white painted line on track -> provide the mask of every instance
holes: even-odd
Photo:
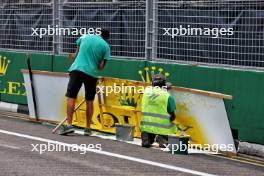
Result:
[[[118,158],[136,162],[148,165],[156,166],[162,168],[168,169],[185,173],[202,176],[215,176],[215,175],[203,172],[201,172],[193,170],[180,167],[169,165],[148,160],[138,158],[124,155],[118,154],[100,150],[91,149],[62,142],[57,141],[29,135],[3,130],[0,129],[0,133],[24,138],[33,140],[38,141],[49,143],[58,144],[64,146],[66,146],[72,148],[83,150],[94,153],[108,156]]]
[[[21,149],[18,147],[9,145],[1,144],[0,143],[0,147],[8,148],[13,149]]]

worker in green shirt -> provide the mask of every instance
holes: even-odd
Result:
[[[142,106],[141,127],[141,131],[142,147],[151,147],[154,141],[158,142],[160,147],[164,147],[168,142],[168,135],[172,134],[176,134],[178,128],[172,122],[175,118],[176,105],[174,99],[167,91],[166,81],[164,76],[162,74],[158,74],[153,76],[152,81],[152,86],[145,89],[142,100]]]
[[[82,84],[84,84],[85,91],[86,109],[86,127],[84,131],[84,135],[91,135],[91,131],[90,127],[91,123],[91,119],[93,114],[93,102],[96,92],[96,86],[98,74],[98,70],[102,70],[105,67],[106,61],[110,60],[110,48],[106,40],[110,37],[109,31],[101,29],[101,35],[83,35],[76,41],[77,47],[76,51],[75,56],[77,56],[73,63],[69,69],[70,74],[70,78],[68,84],[66,95],[67,99],[67,125],[61,130],[60,135],[66,135],[75,131],[72,125],[72,118],[74,110],[75,105],[75,101]]]

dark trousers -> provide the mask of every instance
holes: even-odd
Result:
[[[158,146],[164,148],[166,144],[167,146],[168,142],[168,137],[163,135],[158,135],[150,133],[144,132],[142,132],[141,135],[142,143],[142,147],[146,147],[147,148],[151,147],[151,146],[155,141],[160,145]]]

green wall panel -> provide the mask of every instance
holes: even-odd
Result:
[[[26,102],[26,96],[22,94],[26,93],[25,92],[25,88],[23,84],[23,77],[20,71],[22,68],[26,68],[25,55],[22,53],[1,52],[0,52],[0,55],[6,57],[8,61],[10,61],[9,66],[8,64],[7,70],[5,75],[1,76],[1,101],[3,101],[13,103],[25,104]]]
[[[53,57],[52,55],[36,54],[29,54],[30,58],[32,70],[39,70],[48,71],[52,71],[53,63]]]
[[[137,80],[141,80],[139,75],[138,72],[140,70],[144,69],[146,63],[145,61],[141,61],[123,60],[117,60],[113,59],[113,60],[107,62],[105,69],[100,73],[101,76],[116,77],[116,78],[127,79]]]
[[[67,72],[68,68],[69,68],[70,64],[68,57],[64,56],[61,56],[57,55],[53,57],[53,71],[56,72]]]

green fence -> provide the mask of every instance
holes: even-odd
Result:
[[[149,74],[153,66],[155,66],[157,72],[161,69],[165,72],[169,73],[168,80],[173,83],[173,85],[212,91],[233,95],[234,99],[232,100],[226,100],[225,103],[230,123],[232,129],[238,130],[238,136],[240,140],[256,143],[264,144],[264,109],[264,72],[236,70],[232,69],[214,68],[208,67],[173,64],[165,64],[142,61],[126,60],[116,60],[114,59],[108,63],[105,69],[101,74],[103,76],[108,76],[127,79],[142,80],[142,76],[138,72],[143,71],[143,77],[146,77],[144,68],[149,68]],[[1,58],[0,72],[2,76],[0,77],[1,81],[0,90],[1,95],[0,100],[7,102],[21,104],[27,104],[22,74],[19,70],[27,68],[25,53],[0,52]],[[32,69],[59,72],[66,72],[70,64],[66,56],[58,56],[39,54],[30,54]]]

